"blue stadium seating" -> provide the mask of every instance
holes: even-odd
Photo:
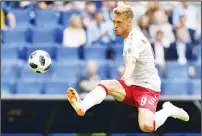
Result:
[[[33,82],[40,78],[41,81],[45,80],[48,82],[54,82],[54,84],[60,84],[61,80],[63,80],[70,86],[76,86],[77,79],[81,74],[85,73],[85,68],[87,60],[93,60],[97,61],[98,65],[98,74],[104,79],[119,78],[116,69],[119,65],[123,64],[122,54],[124,38],[119,36],[113,41],[113,48],[115,52],[115,61],[109,63],[106,59],[107,55],[107,49],[104,45],[103,47],[100,42],[95,42],[90,45],[85,45],[83,50],[84,56],[84,61],[79,60],[79,52],[78,48],[66,47],[62,46],[63,30],[65,26],[65,28],[69,25],[70,19],[73,14],[80,14],[80,11],[76,10],[61,11],[60,13],[57,11],[49,9],[46,10],[34,9],[35,13],[33,11],[22,9],[12,9],[12,11],[16,17],[17,24],[16,29],[12,30],[2,30],[3,43],[1,48],[3,53],[1,54],[2,60],[2,79],[6,82],[13,82],[19,79],[28,80],[27,82],[31,80]],[[162,79],[162,94],[175,95],[190,94],[197,95],[201,94],[200,88],[201,88],[200,80],[201,76],[201,46],[197,45],[196,47],[198,58],[197,62],[192,63],[196,69],[196,74],[195,78],[189,80],[188,73],[188,64],[182,65],[179,64],[175,61],[171,61],[167,62],[167,69],[166,74],[167,80],[164,80],[164,76],[160,73],[160,69],[159,65],[156,66]],[[47,73],[43,74],[36,74],[32,72],[28,66],[27,61],[30,54],[34,51],[39,49],[44,50],[48,52],[51,56],[53,62],[51,68]],[[36,27],[32,26],[31,22],[34,16],[35,15],[35,20]],[[5,88],[9,88],[6,90],[10,90],[9,83],[5,83]],[[25,62],[22,66],[20,59],[24,59]],[[15,88],[12,84],[11,87],[15,90]],[[20,86],[18,82],[18,91]],[[54,80],[58,80],[57,82]]]
[[[78,77],[79,77],[81,71],[80,70],[80,64],[75,63],[71,63],[65,64],[60,63],[58,64],[53,65],[53,75],[52,79],[55,80],[62,80],[67,82],[69,86],[75,86],[76,82],[78,81]]]
[[[175,78],[180,78],[187,79],[188,77],[188,64],[182,64],[184,65],[177,63],[179,62],[173,61],[168,61],[166,65],[167,65],[166,71],[167,71],[166,77],[168,78],[177,79]]]
[[[62,80],[53,80],[51,81],[46,81],[44,85],[45,94],[66,94],[67,88],[69,87],[67,82]]]
[[[120,46],[116,47],[118,46],[113,46],[113,50],[115,53],[115,58],[113,58],[117,61],[123,61],[123,47],[118,47]]]
[[[122,45],[123,48],[124,38],[121,36],[116,36],[116,44],[118,45]]]
[[[41,74],[32,72],[32,71],[28,64],[24,66],[23,67],[21,70],[20,74],[20,78],[24,80],[36,80],[36,81],[40,79],[40,81],[43,81],[51,78],[52,74],[51,76],[51,70],[45,73]]]
[[[120,78],[117,72],[117,68],[120,66],[124,66],[124,62],[122,61],[113,61],[109,63],[109,64],[110,78],[113,79],[120,79]]]
[[[35,19],[36,27],[47,28],[53,28],[58,25],[59,21],[60,13],[55,10],[49,9],[42,10],[40,9],[36,9],[35,12],[36,15]]]
[[[2,64],[1,69],[1,76],[3,80],[9,80],[7,81],[11,80],[12,81],[19,77],[19,74],[22,66],[22,62],[20,61],[9,61],[5,62],[0,63]]]
[[[19,43],[25,43],[27,41],[26,36],[26,30],[22,29],[15,29],[13,30],[2,30],[2,35],[4,44],[5,43],[16,43],[14,44]]]
[[[110,78],[109,63],[108,61],[95,60],[95,61],[97,65],[97,73],[102,79],[106,79]],[[85,75],[87,71],[86,72],[86,68],[88,61],[83,62],[85,63],[81,63],[81,74],[84,75]]]
[[[39,81],[33,80],[18,80],[16,86],[16,93],[19,94],[41,94],[42,92],[43,87],[43,83],[38,80]]]
[[[56,39],[55,37],[56,29],[54,28],[50,29],[32,29],[32,43],[42,43],[40,44],[45,43],[55,43]]]
[[[1,59],[3,62],[6,61],[18,60],[18,48],[16,47],[1,47]]]
[[[178,79],[169,79],[167,80],[162,80],[162,94],[165,95],[188,95],[189,92],[191,88],[191,84],[190,84],[189,80],[183,79],[184,80]]]
[[[96,61],[98,67],[98,71],[97,71],[99,76],[103,79],[108,79],[109,77],[109,69],[108,71],[109,67],[109,62],[107,61]]]
[[[76,10],[67,10],[69,11],[65,11],[61,12],[61,16],[60,21],[64,27],[70,26],[69,25],[71,16],[74,14],[80,14],[80,11]]]
[[[56,43],[61,44],[62,44],[63,38],[63,30],[64,30],[61,26],[57,26],[55,32],[56,35],[55,36]]]
[[[79,58],[79,49],[76,47],[57,47],[55,52],[56,52],[57,57],[57,61],[63,61],[74,60],[78,60]]]
[[[192,79],[191,81],[190,79],[191,85],[191,89],[190,93],[194,95],[201,95],[201,80],[199,79]]]
[[[158,72],[158,74],[160,78],[164,78],[165,74],[166,73],[163,73],[162,69],[161,71],[161,66],[159,64],[155,64],[157,65],[155,66]]]
[[[2,79],[1,84],[1,93],[2,95],[7,94],[13,94],[15,90],[15,81],[13,80],[6,80]]]
[[[201,59],[201,45],[199,45],[196,47],[197,53],[197,58],[200,59]]]
[[[201,63],[194,63],[194,65],[196,72],[195,78],[201,78]]]
[[[16,28],[28,28],[31,24],[30,25],[31,17],[32,13],[28,10],[18,9],[12,9],[11,12],[15,15],[16,21]]]
[[[54,60],[56,56],[55,51],[55,49],[56,45],[52,43],[45,43],[41,44],[39,43],[37,44],[33,44],[27,45],[25,46],[26,54],[24,55],[24,59],[27,60],[28,60],[28,59],[32,52],[36,51],[37,50],[43,50],[50,54],[52,60]]]
[[[95,47],[87,46],[85,47],[84,48],[84,56],[85,60],[106,60],[106,54],[107,48],[105,47]]]

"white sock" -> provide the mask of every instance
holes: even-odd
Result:
[[[155,113],[155,118],[154,116],[155,124],[155,130],[157,130],[157,128],[158,128],[165,123],[166,119],[173,114],[171,113],[170,109],[166,108],[164,108],[160,110]]]
[[[104,88],[100,86],[97,86],[97,87],[86,95],[84,99],[81,103],[82,103],[82,107],[85,112],[89,109],[95,105],[99,104],[104,100],[106,96],[106,92]]]

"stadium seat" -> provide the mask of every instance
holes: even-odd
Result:
[[[113,58],[117,61],[123,61],[123,47],[119,47],[115,46],[114,45],[113,50],[115,54],[115,58]]]
[[[15,61],[17,60],[13,61],[9,61],[11,60],[5,62],[4,60],[1,64],[2,64],[1,69],[1,76],[3,80],[7,80],[10,81],[8,80],[12,81],[18,78],[19,76],[20,71],[22,66],[23,65],[21,61]]]
[[[45,43],[54,43],[56,38],[55,37],[55,33],[56,29],[54,28],[52,29],[33,29],[32,32],[32,43],[42,43],[40,44]]]
[[[201,45],[199,45],[196,47],[197,53],[197,59],[201,59]]]
[[[155,64],[157,65],[155,66],[158,72],[158,75],[161,77],[159,78],[164,78],[165,74],[165,73],[162,72],[161,67],[159,64]]]
[[[98,75],[103,79],[110,79],[111,77],[109,67],[110,62],[108,61],[103,61],[105,62],[99,61],[101,62],[97,61],[98,67]]]
[[[31,24],[30,23],[32,12],[28,11],[30,10],[16,9],[12,9],[11,12],[15,15],[16,21],[16,28],[28,28]]]
[[[50,9],[46,9],[40,10],[42,9],[36,9],[35,12],[36,15],[35,18],[36,27],[47,28],[53,28],[58,25],[59,21],[59,19],[60,13],[54,10]]]
[[[16,93],[19,94],[41,94],[42,92],[43,87],[43,83],[39,81],[29,80],[20,80],[17,82],[16,89]]]
[[[117,61],[115,62],[113,61],[109,63],[109,64],[110,78],[113,79],[120,79],[120,78],[117,72],[117,68],[120,66],[124,66],[124,62],[122,61],[123,62],[119,61]]]
[[[14,44],[19,43],[25,43],[26,41],[26,30],[19,29],[16,29],[12,30],[2,30],[2,34],[3,42],[6,43],[16,43]]]
[[[104,45],[106,44],[99,42],[101,41],[93,41],[89,46],[95,47],[99,47],[103,45]]]
[[[194,65],[196,72],[195,78],[196,78],[200,79],[201,77],[201,63],[195,63]]]
[[[57,61],[63,61],[74,60],[78,60],[79,58],[79,48],[75,47],[57,47],[56,50]]]
[[[58,64],[53,65],[53,78],[51,79],[56,80],[62,80],[67,82],[68,84],[68,85],[72,86],[76,86],[75,85],[78,80],[78,76],[79,77],[81,71],[80,70],[80,64],[75,63],[71,63],[65,64],[60,63]]]
[[[67,88],[69,87],[67,82],[62,80],[54,80],[56,81],[53,80],[51,81],[46,81],[44,85],[44,88],[45,94],[66,94]]]
[[[188,77],[188,65],[186,64],[179,64],[178,62],[174,61],[168,61],[166,64],[166,77],[172,79],[179,78],[183,79],[187,79]]]
[[[116,44],[122,44],[123,45],[124,41],[124,38],[121,36],[116,36]],[[122,47],[123,47],[123,46],[122,46]]]
[[[32,52],[36,51],[37,50],[43,50],[50,54],[52,60],[56,59],[55,58],[55,44],[51,43],[41,43],[43,44],[37,43],[39,44],[35,43],[37,44],[32,44],[25,47],[26,51],[26,55],[24,57],[25,60],[29,60],[28,59]]]
[[[2,95],[7,94],[13,94],[15,91],[15,81],[13,80],[6,80],[2,79],[1,84],[1,93]]]
[[[80,14],[80,11],[76,10],[67,10],[69,11],[65,11],[61,12],[61,19],[60,20],[62,24],[64,27],[68,27],[70,22],[70,19],[73,14]]]
[[[162,80],[162,94],[165,95],[188,95],[189,91],[190,91],[191,87],[189,80],[183,79],[185,80],[177,79],[169,79],[165,80]]]
[[[108,55],[106,55],[107,51],[107,48],[103,47],[93,47],[88,46],[84,47],[84,56],[85,60],[106,60],[106,56]]]
[[[57,35],[55,35],[56,43],[61,44],[62,44],[63,38],[63,28],[59,26],[57,27],[56,28],[55,34]]]
[[[201,80],[199,79],[193,79],[189,82],[191,82],[191,92],[189,92],[193,95],[201,95]]]
[[[48,71],[48,72],[41,74],[32,72],[31,68],[27,65],[29,64],[24,65],[24,66],[21,71],[20,76],[21,79],[28,80],[38,81],[40,79],[42,81],[47,80],[51,78],[51,70]]]
[[[109,70],[109,62],[105,60],[106,61],[99,61],[101,60],[97,61],[99,60],[95,61],[97,65],[97,69],[98,67],[97,71],[97,75],[101,77],[103,79],[109,79],[110,75]],[[84,74],[85,76],[86,72],[87,61],[83,64],[81,64],[81,72],[83,76]]]
[[[1,59],[4,63],[4,61],[18,60],[18,48],[16,47],[1,47]]]

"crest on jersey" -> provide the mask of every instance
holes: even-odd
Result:
[[[131,48],[128,48],[128,54],[131,54],[132,52]]]

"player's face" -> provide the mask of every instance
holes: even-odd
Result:
[[[124,35],[123,34],[128,28],[128,21],[124,16],[120,15],[118,15],[114,14],[113,17],[112,21],[113,20],[115,34],[118,36]]]

